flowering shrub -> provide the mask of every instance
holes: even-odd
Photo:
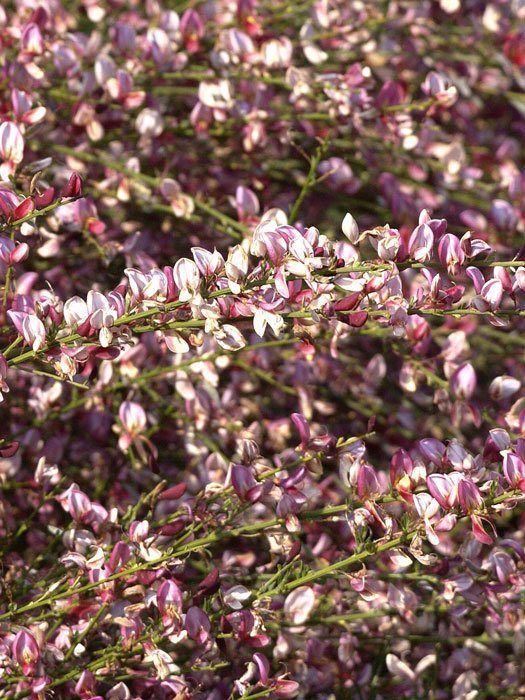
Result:
[[[521,2],[395,2],[223,0],[162,2],[21,0],[1,7],[0,196],[0,550],[0,698],[108,699],[419,698],[466,700],[524,697],[525,485],[525,209],[524,120],[525,10]]]

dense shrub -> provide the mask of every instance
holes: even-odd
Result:
[[[0,6],[0,326],[0,697],[89,699],[422,698],[465,700],[524,697],[525,485],[525,177],[523,141],[525,137],[525,7],[519,0],[422,2],[355,0],[182,0],[176,3],[151,0],[20,0]]]

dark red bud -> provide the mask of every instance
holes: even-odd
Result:
[[[219,577],[219,570],[215,567],[198,585],[199,590],[205,590],[214,587],[218,581]]]
[[[61,192],[61,196],[65,198],[73,197],[77,197],[81,196],[82,192],[82,186],[83,184],[82,179],[77,172],[73,172],[70,177],[68,183],[62,188]]]
[[[158,530],[158,534],[169,537],[173,537],[180,533],[184,528],[186,524],[183,520],[179,520],[173,522],[166,525],[161,526]]]
[[[346,311],[351,310],[355,308],[359,302],[361,297],[358,293],[354,293],[334,303],[334,309],[337,311]]]
[[[187,487],[185,483],[181,483],[169,488],[164,491],[158,496],[158,500],[176,500],[180,498],[185,492]]]
[[[17,451],[19,447],[20,443],[18,441],[14,441],[0,448],[0,457],[5,458],[9,458],[13,456]]]
[[[34,195],[34,201],[36,208],[40,209],[45,207],[49,205],[53,200],[55,195],[55,191],[54,187],[47,187],[42,193]]]
[[[35,209],[35,204],[31,198],[26,198],[14,209],[12,217],[16,221],[25,218],[29,214]]]
[[[366,322],[368,318],[368,313],[365,311],[359,311],[361,312],[356,312],[348,315],[346,319],[347,322],[350,326],[358,328],[363,326]]]

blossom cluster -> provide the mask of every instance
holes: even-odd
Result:
[[[0,8],[0,698],[107,700],[227,700],[259,698],[420,698],[464,700],[525,697],[525,535],[525,189],[524,6],[516,0],[424,2],[213,0],[171,3],[112,0],[21,0]]]

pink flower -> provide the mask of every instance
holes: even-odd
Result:
[[[81,176],[77,172],[73,172],[70,177],[68,181],[61,191],[61,196],[65,198],[80,197],[82,193],[82,188],[83,184]]]
[[[17,165],[22,161],[24,153],[24,140],[19,128],[14,122],[7,121],[0,124],[0,158],[4,161],[0,168],[0,179],[7,180],[10,175],[14,173]]]
[[[264,486],[256,481],[248,467],[237,464],[233,464],[231,472],[231,480],[235,491],[241,500],[252,502],[259,500],[264,490]]]
[[[9,310],[7,313],[19,333],[24,339],[27,344],[36,352],[46,345],[46,333],[44,325],[40,319],[33,314],[20,311]]]
[[[459,504],[465,513],[469,514],[478,509],[483,507],[483,499],[479,490],[479,489],[471,479],[461,478],[458,484],[458,500]]]
[[[162,582],[157,591],[157,605],[162,617],[163,623],[165,627],[169,626],[180,621],[182,612],[182,593],[178,585],[172,580],[166,580]]]
[[[284,603],[284,612],[287,618],[295,625],[302,625],[307,621],[311,614],[315,605],[315,595],[312,588],[307,586],[302,586],[289,593]]]
[[[197,266],[194,261],[186,258],[181,258],[176,263],[173,269],[173,277],[175,284],[179,291],[179,301],[188,301],[194,297],[197,293],[200,285],[200,274]]]
[[[124,401],[119,408],[119,418],[123,429],[123,433],[119,439],[119,446],[122,450],[126,450],[137,436],[138,436],[145,430],[147,422],[145,410],[138,404],[131,401]]]
[[[427,95],[435,97],[439,104],[448,107],[452,106],[456,101],[458,97],[458,92],[456,87],[451,85],[447,77],[435,71],[431,71],[426,77],[421,87],[423,92]]]
[[[239,221],[250,221],[259,213],[260,205],[257,197],[253,191],[243,186],[238,186],[236,190],[235,199],[235,204]]]
[[[455,507],[458,503],[458,490],[459,484],[462,479],[462,475],[456,472],[448,474],[430,474],[427,478],[426,482],[430,493],[443,508],[447,510]]]
[[[195,53],[200,49],[200,39],[204,38],[205,30],[204,23],[196,10],[191,9],[187,9],[182,16],[179,27],[187,50],[190,54]]]
[[[191,251],[200,274],[205,277],[219,274],[224,271],[225,262],[223,256],[218,252],[216,248],[211,252],[204,248],[200,247],[192,247]]]
[[[456,523],[456,516],[453,514],[448,514],[443,517],[440,516],[440,506],[437,500],[433,498],[427,493],[420,493],[413,496],[413,502],[419,516],[423,518],[424,526],[428,541],[435,546],[439,545],[440,541],[437,531],[450,531]]]
[[[459,274],[461,266],[465,260],[465,254],[461,246],[460,240],[455,235],[447,233],[443,237],[440,242],[438,248],[438,253],[440,261],[443,265],[447,267],[449,274],[455,275]]]
[[[0,235],[0,260],[6,265],[12,265],[21,262],[27,258],[29,251],[29,246],[25,243],[16,244],[13,240]]]
[[[500,306],[503,294],[503,285],[499,279],[494,278],[483,284],[480,293],[480,297],[488,306],[493,311],[497,310]]]
[[[22,628],[16,635],[12,643],[11,650],[13,658],[21,668],[24,675],[32,676],[35,672],[37,663],[40,657],[40,649],[34,636],[29,630]]]
[[[344,234],[353,245],[357,244],[360,238],[358,225],[351,213],[347,213],[344,218],[342,224],[342,231]]]
[[[472,396],[476,388],[477,380],[475,371],[473,367],[470,363],[464,363],[458,367],[452,375],[450,381],[452,392],[460,399],[468,401]]]
[[[195,606],[191,606],[188,610],[185,617],[185,627],[190,638],[194,640],[199,644],[205,644],[210,638],[211,623],[207,615],[199,608]]]
[[[357,492],[360,499],[365,500],[377,498],[383,491],[374,468],[370,464],[362,463],[359,469],[357,480]]]
[[[27,53],[35,55],[39,55],[43,53],[44,47],[43,37],[37,24],[30,22],[25,27],[22,34],[21,42],[22,50]]]
[[[430,259],[432,252],[434,241],[434,234],[431,227],[426,223],[422,223],[415,228],[412,233],[409,240],[409,251],[412,258],[418,262],[425,262]]]
[[[133,295],[135,303],[145,300],[157,299],[161,301],[166,299],[168,283],[165,275],[160,269],[153,269],[146,273],[140,271],[133,268],[126,268],[125,273],[128,278],[131,291]]]
[[[512,488],[518,488],[525,493],[525,461],[516,454],[509,451],[506,451],[503,457],[503,472],[507,481]]]
[[[175,179],[167,178],[161,181],[160,190],[162,195],[170,204],[175,215],[176,216],[182,218],[189,218],[194,210],[194,203],[192,197],[184,193],[179,183]]]

